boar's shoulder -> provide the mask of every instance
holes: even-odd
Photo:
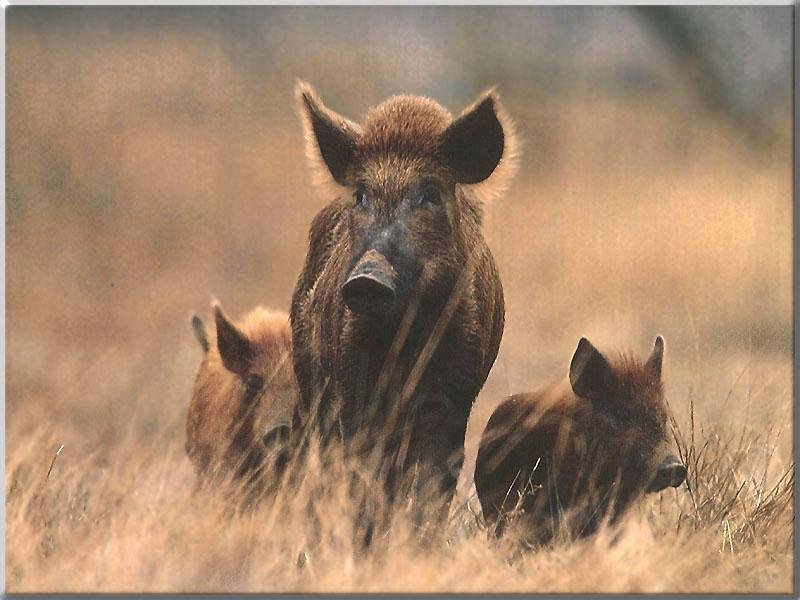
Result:
[[[301,298],[314,284],[331,255],[340,235],[340,225],[345,214],[346,202],[341,199],[337,199],[319,211],[312,221],[308,237],[308,247],[305,264],[299,278],[292,301],[294,307]]]

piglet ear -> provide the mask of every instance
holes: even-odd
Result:
[[[663,354],[665,345],[663,337],[659,335],[656,338],[652,352],[645,365],[660,378],[662,371]]]
[[[314,168],[318,168],[321,159],[334,181],[340,185],[347,185],[346,176],[355,160],[358,139],[360,135],[358,126],[327,108],[319,98],[311,86],[304,82],[298,82],[296,92],[300,105],[307,143],[306,153]]]
[[[503,155],[505,144],[505,133],[498,114],[496,94],[492,90],[482,96],[447,128],[443,135],[441,145],[444,158],[453,171],[458,183],[471,184],[480,182],[488,178],[498,165]]]
[[[224,366],[230,371],[239,375],[244,375],[248,372],[252,359],[252,351],[250,343],[246,336],[230,322],[223,312],[219,304],[213,304],[213,310],[217,332],[217,347]]]
[[[579,342],[570,364],[569,373],[570,384],[575,394],[584,398],[596,400],[600,399],[609,391],[613,378],[613,372],[607,360],[587,339],[582,337]]]
[[[195,336],[200,344],[204,353],[208,352],[210,346],[208,341],[207,332],[204,323],[197,314],[192,317],[191,323]]]

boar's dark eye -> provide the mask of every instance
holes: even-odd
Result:
[[[420,206],[437,206],[441,204],[441,195],[438,189],[432,185],[425,185],[420,192],[418,200]]]
[[[246,397],[249,399],[253,399],[262,389],[264,385],[264,381],[260,376],[256,375],[249,375],[245,381]]]
[[[355,206],[363,208],[367,206],[369,201],[368,195],[364,189],[358,188],[354,194]]]
[[[608,413],[604,415],[604,419],[606,423],[610,426],[612,430],[619,432],[623,431],[625,428],[622,419],[616,415]]]

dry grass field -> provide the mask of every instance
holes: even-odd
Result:
[[[194,474],[184,452],[186,406],[201,352],[188,325],[193,312],[208,320],[212,294],[236,317],[257,304],[286,309],[303,258],[308,223],[325,201],[311,185],[291,93],[294,76],[308,77],[330,105],[357,118],[380,97],[355,74],[350,89],[325,81],[322,65],[302,71],[288,62],[269,81],[256,79],[207,38],[184,31],[113,35],[113,28],[57,29],[46,35],[31,25],[15,27],[12,14],[7,32],[6,345],[6,592],[364,591],[555,592],[789,592],[793,591],[792,186],[789,120],[784,138],[756,148],[715,115],[650,94],[621,95],[586,91],[555,99],[538,93],[534,83],[496,82],[524,146],[521,170],[507,194],[486,208],[485,233],[504,280],[507,320],[500,355],[470,418],[465,465],[444,542],[422,550],[401,516],[391,529],[386,551],[358,556],[351,545],[352,516],[338,474],[310,469],[307,479],[325,491],[316,507],[322,543],[313,546],[303,487],[251,512],[232,512],[215,494],[193,494]],[[470,482],[476,446],[491,409],[504,396],[562,378],[581,334],[607,350],[626,348],[644,356],[658,333],[666,338],[665,379],[680,453],[689,467],[688,483],[642,501],[616,532],[523,553],[510,540],[490,541]],[[442,101],[456,112],[480,91],[482,83]],[[352,51],[341,53],[342,66],[360,58]]]

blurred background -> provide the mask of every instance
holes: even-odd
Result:
[[[602,350],[628,349],[644,357],[659,332],[667,338],[666,381],[674,411],[685,420],[690,401],[700,422],[742,422],[787,428],[780,444],[783,467],[791,460],[792,340],[792,7],[364,7],[111,8],[14,6],[6,11],[7,443],[9,459],[25,437],[45,425],[50,432],[43,456],[65,443],[65,457],[135,438],[151,452],[182,443],[185,408],[201,354],[188,325],[193,312],[208,320],[212,294],[235,317],[259,303],[286,309],[304,257],[308,224],[329,200],[312,187],[292,89],[298,77],[311,82],[329,107],[356,120],[392,93],[430,95],[456,114],[487,87],[496,85],[523,145],[519,173],[506,194],[486,208],[485,235],[498,263],[506,294],[507,323],[499,357],[474,412],[467,441],[472,451],[492,407],[502,396],[562,378],[580,335],[588,335]],[[473,456],[468,449],[464,488],[468,488]]]

